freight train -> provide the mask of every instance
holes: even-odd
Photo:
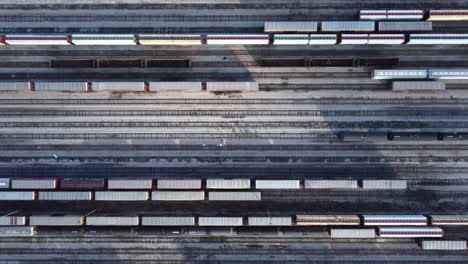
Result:
[[[406,141],[410,142],[419,141],[447,141],[468,140],[468,132],[455,132],[451,133],[439,132],[345,132],[347,131],[338,133],[339,139],[344,142],[352,142],[359,141],[363,142],[394,141]]]

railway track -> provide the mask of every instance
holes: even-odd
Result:
[[[405,111],[413,111],[407,108],[408,105],[428,105],[429,108],[435,105],[468,105],[468,99],[458,98],[438,98],[434,99],[414,98],[405,98],[401,99],[397,98],[391,99],[367,98],[328,98],[306,99],[111,99],[96,99],[92,98],[80,99],[43,99],[39,98],[35,99],[12,99],[0,98],[0,104],[2,107],[0,110],[4,109],[5,105],[102,105],[145,105],[164,105],[168,104],[177,105],[195,105],[199,104],[208,105],[269,105],[339,105],[400,105],[405,108]]]

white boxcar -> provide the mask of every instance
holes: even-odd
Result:
[[[203,191],[153,191],[151,197],[152,200],[163,201],[200,201],[204,200],[205,195]]]
[[[370,32],[375,30],[375,22],[373,21],[323,21],[321,24],[321,30],[325,32],[332,32],[351,31],[366,32]]]
[[[305,180],[305,188],[308,189],[357,189],[358,185],[357,180]]]
[[[92,82],[92,90],[95,91],[144,91],[145,86],[143,82],[119,82],[115,81],[117,82]]]
[[[8,178],[0,178],[0,189],[6,189],[10,188],[10,179]]]
[[[364,225],[369,226],[416,226],[427,225],[427,217],[423,215],[362,215]]]
[[[393,45],[403,44],[405,41],[405,35],[403,34],[369,34],[368,40],[367,44],[372,44],[372,45],[376,44]]]
[[[55,179],[11,179],[11,188],[14,189],[55,189],[57,186],[57,180]]]
[[[257,82],[207,82],[206,87],[207,91],[257,91],[259,90],[259,86]]]
[[[26,191],[28,192],[14,191],[4,191],[0,192],[0,201],[10,201],[29,200],[27,201],[34,200],[35,198],[35,192],[31,191],[32,192]]]
[[[0,226],[9,226],[22,225],[26,225],[26,217],[24,216],[0,216]]]
[[[359,216],[355,215],[296,215],[296,224],[299,225],[314,226],[343,225],[360,225],[360,220]]]
[[[140,191],[96,191],[95,194],[95,200],[98,201],[144,201],[149,199],[149,192]]]
[[[142,216],[141,218],[142,224],[142,226],[194,226],[195,224],[195,217],[178,217],[172,216],[168,217],[150,216]]]
[[[397,32],[406,31],[432,31],[432,22],[416,21],[410,21],[396,22],[384,21],[382,22],[378,22],[379,31],[399,31]]]
[[[139,43],[142,45],[202,45],[202,39],[201,35],[197,34],[139,34],[138,37]]]
[[[309,45],[325,45],[336,44],[337,42],[337,36],[333,34],[311,34],[309,37]]]
[[[269,45],[269,34],[245,35],[238,34],[228,35],[214,35],[210,34],[206,36],[206,41],[208,45]]]
[[[137,216],[87,216],[86,219],[86,225],[89,226],[138,226],[139,224],[139,217]]]
[[[446,44],[461,45],[468,44],[468,34],[410,34],[409,38],[409,42],[406,44],[425,44],[429,45],[442,44]]]
[[[110,189],[152,189],[153,185],[153,180],[151,179],[111,179],[107,180],[107,188]]]
[[[360,10],[359,16],[360,18],[360,20],[386,20],[387,18],[387,10]]]
[[[468,225],[468,215],[430,215],[431,223],[433,225]]]
[[[61,200],[65,201],[70,200],[91,200],[92,198],[92,193],[90,192],[74,192],[72,191],[68,192],[64,192],[58,191],[60,192],[39,192],[38,195],[38,200]]]
[[[201,91],[202,89],[202,83],[200,82],[149,82],[149,85],[150,91]]]
[[[397,92],[416,92],[427,91],[431,92],[440,91],[445,91],[446,89],[446,85],[444,82],[430,81],[395,81],[393,82],[392,83],[392,91]]]
[[[405,180],[363,180],[363,189],[387,189],[391,190],[398,189],[406,189],[407,187],[407,181]]]
[[[157,182],[157,189],[201,189],[201,179],[158,179]]]
[[[0,82],[0,91],[28,91],[29,89],[29,82]]]
[[[261,193],[259,192],[242,192],[236,191],[238,192],[209,192],[209,200],[212,201],[260,201],[261,199]]]
[[[316,32],[318,29],[318,24],[317,22],[305,21],[281,21],[277,22],[265,22],[264,25],[264,31],[267,32]]]
[[[300,180],[257,180],[255,181],[256,189],[300,189]]]
[[[72,34],[71,39],[72,43],[76,45],[136,45],[137,41],[134,35],[128,34]]]
[[[35,231],[34,227],[26,226],[10,226],[6,227],[0,227],[0,237],[18,237],[33,236]]]
[[[70,215],[50,216],[46,216],[34,215],[29,217],[29,224],[32,226],[80,226],[84,224],[84,217],[80,215]]]
[[[423,240],[421,243],[421,247],[425,250],[467,250],[467,241],[463,240]]]
[[[366,228],[352,229],[347,229],[333,228],[331,229],[330,230],[330,237],[333,238],[375,238],[375,229]]]
[[[250,183],[251,183],[250,179],[207,179],[206,182],[206,188],[209,189],[250,189]]]
[[[198,220],[198,225],[201,226],[241,226],[243,225],[243,221],[242,217],[199,217]]]
[[[34,82],[34,87],[36,91],[85,91],[86,89],[86,82]]]
[[[291,217],[248,217],[248,225],[251,226],[290,226],[292,225],[292,221]]]
[[[468,20],[468,10],[430,10],[429,12],[429,16],[428,20],[433,21],[459,21]]]
[[[374,79],[426,79],[428,75],[428,73],[427,69],[380,69],[382,70],[377,69],[373,70],[372,77]]]
[[[307,34],[275,34],[273,38],[273,44],[276,45],[307,45],[309,42],[309,35]]]
[[[431,227],[427,226],[425,227],[379,227],[378,230],[379,237],[443,237],[444,233],[442,229],[438,227]]]
[[[424,11],[422,10],[387,10],[387,19],[390,20],[422,20],[424,16]]]
[[[367,44],[368,40],[368,34],[342,34],[341,40],[340,44],[357,44],[355,45],[362,44]]]
[[[450,68],[446,69],[429,69],[429,78],[432,79],[468,79],[468,68]]]
[[[33,46],[42,45],[71,45],[68,35],[27,35],[20,34],[16,35],[12,34],[5,36],[5,43],[11,45],[35,45]]]

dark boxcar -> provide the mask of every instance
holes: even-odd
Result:
[[[103,179],[61,179],[60,182],[59,188],[62,189],[71,189],[75,190],[80,189],[101,189],[105,188],[105,180]]]

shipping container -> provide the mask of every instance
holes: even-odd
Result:
[[[363,220],[363,224],[367,226],[416,226],[427,225],[427,217],[423,215],[362,215]]]
[[[337,36],[333,34],[311,34],[309,37],[309,45],[325,45],[336,44],[337,42]]]
[[[33,46],[42,45],[71,45],[68,35],[57,35],[53,34],[47,35],[31,35],[9,34],[5,36],[5,43],[11,45],[35,45]]]
[[[424,11],[422,10],[387,10],[387,19],[390,20],[422,20],[424,16]]]
[[[208,34],[206,38],[207,45],[268,45],[270,39],[268,34],[261,34],[253,35],[255,34],[245,35],[240,34],[224,35],[216,35]]]
[[[157,189],[201,189],[201,179],[158,179],[157,182]]]
[[[17,226],[26,225],[26,217],[24,216],[0,216],[0,226]]]
[[[0,193],[0,201],[15,201],[26,200],[30,201],[35,199],[35,192],[31,191],[3,191],[1,192]]]
[[[152,189],[153,187],[153,180],[151,179],[108,179],[107,182],[108,186],[107,184],[108,189]]]
[[[414,21],[392,22],[386,21],[382,21],[384,22],[378,22],[379,31],[396,32],[409,31],[413,32],[420,31],[432,31],[432,22]]]
[[[257,180],[255,181],[256,189],[300,189],[300,180]]]
[[[29,217],[29,224],[32,226],[79,226],[84,225],[84,216],[78,215],[49,215],[45,216],[41,215],[33,215]]]
[[[92,90],[95,91],[144,91],[145,86],[143,82],[92,82]]]
[[[205,195],[203,191],[153,191],[151,196],[152,200],[163,201],[200,201],[204,200],[204,195]]]
[[[360,10],[359,16],[360,18],[360,20],[386,20],[387,18],[387,10]]]
[[[70,200],[92,200],[92,193],[90,192],[71,192],[73,191],[66,192],[62,192],[56,191],[54,192],[38,192],[38,200],[61,200],[65,201]]]
[[[360,220],[359,216],[355,215],[296,215],[296,221],[297,225],[315,226],[342,225],[360,225]]]
[[[321,25],[321,30],[324,32],[333,32],[350,31],[367,32],[371,32],[375,30],[375,22],[373,21],[323,21]]]
[[[410,34],[409,38],[409,42],[406,44],[423,44],[434,45],[443,44],[460,45],[464,45],[468,44],[468,34]]]
[[[442,229],[437,227],[424,226],[426,227],[379,227],[378,230],[379,237],[443,237],[444,233]]]
[[[0,82],[0,91],[28,91],[29,89],[29,82]]]
[[[372,74],[372,78],[375,79],[425,79],[428,77],[428,73],[427,69],[375,69]]]
[[[8,178],[0,178],[0,189],[6,189],[10,188],[10,179]]]
[[[96,191],[95,194],[95,200],[98,201],[142,201],[149,200],[149,192],[139,191]]]
[[[199,217],[198,220],[198,225],[201,226],[241,226],[243,225],[243,221],[242,217]]]
[[[138,37],[139,43],[142,45],[202,45],[202,38],[200,34],[139,34]]]
[[[333,228],[331,229],[330,230],[330,237],[333,238],[375,238],[375,229],[368,228],[352,229],[345,229]]]
[[[291,217],[248,217],[248,225],[251,226],[290,226],[292,225],[292,221]]]
[[[89,226],[138,226],[139,224],[139,217],[137,216],[87,216],[86,219],[86,225]]]
[[[0,227],[0,237],[20,237],[33,236],[35,232],[35,231],[34,227],[26,226],[9,226],[7,227]]]
[[[363,180],[363,186],[362,184],[363,189],[387,189],[391,190],[400,189],[406,189],[407,187],[407,181],[405,180]]]
[[[272,22],[265,22],[264,25],[264,31],[267,32],[316,32],[318,29],[318,24],[317,22],[305,21],[276,21]]]
[[[150,91],[201,91],[202,89],[202,83],[200,82],[149,82],[149,85]]]
[[[467,241],[465,240],[423,240],[421,243],[421,247],[425,250],[467,250]]]
[[[172,216],[168,217],[156,216],[141,216],[142,226],[194,226],[195,224],[195,217],[178,217]]]
[[[273,38],[273,44],[276,45],[307,45],[309,42],[309,35],[307,34],[275,34]]]
[[[135,36],[130,34],[76,34],[72,34],[71,39],[73,44],[78,45],[137,45],[137,40]]]
[[[430,215],[431,224],[434,225],[468,225],[468,215]]]
[[[305,180],[305,188],[308,189],[357,189],[358,185],[357,180]]]
[[[392,83],[392,91],[397,92],[422,92],[427,91],[425,92],[445,91],[447,85],[443,82],[431,81],[395,81],[393,82]]]
[[[209,192],[209,200],[212,201],[260,201],[261,199],[261,193],[259,192],[247,192],[237,191],[235,192]]]
[[[432,79],[468,79],[468,68],[455,68],[441,69],[431,68],[433,69],[429,69],[429,78]]]
[[[55,179],[11,179],[11,188],[14,189],[55,189],[57,186],[57,182],[59,182]]]
[[[209,189],[250,189],[250,183],[251,183],[250,179],[207,179],[206,182],[206,188]]]
[[[429,16],[428,20],[431,21],[459,21],[468,20],[468,10],[430,10],[429,12]]]
[[[35,82],[34,85],[35,91],[86,91],[86,82]]]
[[[342,34],[341,40],[340,44],[357,44],[355,45],[362,44],[367,44],[368,40],[368,34]]]
[[[61,179],[60,182],[60,189],[66,189],[81,190],[79,189],[88,190],[97,190],[105,188],[105,180],[103,179]]]
[[[206,86],[206,90],[209,91],[257,91],[259,90],[259,86],[257,82],[207,82]]]
[[[394,45],[403,44],[405,41],[405,35],[403,34],[369,34],[367,44],[372,45],[379,44],[390,45]]]

